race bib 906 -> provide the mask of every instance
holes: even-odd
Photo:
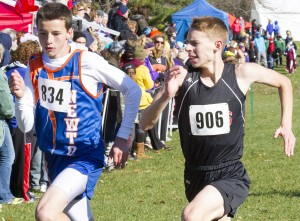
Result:
[[[227,103],[218,103],[220,104],[198,105],[191,105],[189,109],[189,114],[191,129],[192,134],[198,136],[215,135],[226,134],[230,132],[230,125],[229,108]]]
[[[71,93],[71,84],[70,82],[66,82],[51,80],[50,79],[38,78],[38,83],[39,99],[41,106],[49,110],[60,112],[68,112],[69,108],[70,99]]]

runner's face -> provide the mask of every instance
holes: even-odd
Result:
[[[215,48],[214,43],[209,37],[206,33],[192,29],[191,29],[188,35],[188,42],[189,42],[186,47],[186,51],[188,52],[189,59],[193,67],[198,68],[203,67],[207,67],[207,64],[213,62],[214,58],[214,50]]]
[[[68,43],[68,39],[69,39],[72,33],[72,29],[66,31],[65,22],[66,21],[57,19],[58,20],[39,20],[38,23],[38,35],[40,43],[44,52],[52,59],[60,58],[68,54],[70,50],[70,47]]]

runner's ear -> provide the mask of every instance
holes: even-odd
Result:
[[[216,51],[222,50],[223,42],[220,40],[216,40],[215,43],[215,48],[214,52],[218,52]]]

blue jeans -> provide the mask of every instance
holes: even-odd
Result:
[[[48,183],[48,179],[44,163],[44,153],[41,151],[36,143],[35,147],[31,147],[34,148],[34,149],[32,153],[31,165],[30,172],[30,187],[35,190],[36,190],[40,189],[40,185],[44,183],[45,184],[46,184]]]
[[[12,165],[14,161],[15,156],[13,144],[11,134],[8,126],[5,122],[4,131],[4,141],[2,145],[1,147],[0,145],[0,203],[7,203],[11,201],[14,197],[11,192],[10,187],[10,182],[12,167]]]
[[[271,54],[267,54],[267,58],[268,66],[269,69],[274,69],[274,60]]]

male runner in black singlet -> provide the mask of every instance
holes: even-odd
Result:
[[[182,221],[188,221],[231,220],[237,209],[248,196],[250,181],[244,166],[240,160],[243,154],[245,98],[250,85],[255,82],[269,85],[278,88],[282,111],[281,124],[275,132],[274,137],[282,136],[284,140],[284,146],[285,152],[288,157],[292,156],[294,152],[295,139],[292,129],[292,87],[289,79],[278,73],[254,63],[234,64],[224,64],[221,57],[228,36],[227,27],[221,20],[213,17],[202,17],[193,19],[188,35],[188,44],[186,48],[191,66],[189,73],[181,67],[176,66],[170,69],[166,76],[164,89],[159,92],[153,102],[144,112],[140,123],[145,130],[151,128],[158,118],[161,112],[171,99],[175,97],[176,105],[175,112],[177,116],[182,149],[185,159],[185,167],[184,178],[186,194],[189,203],[182,212]]]

